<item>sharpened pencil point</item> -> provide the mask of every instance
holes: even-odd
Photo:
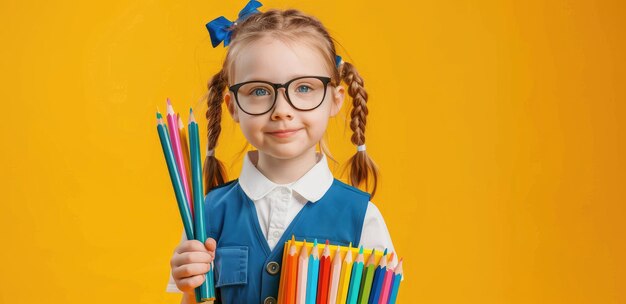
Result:
[[[383,255],[386,255],[387,253],[387,248],[385,248],[384,251]]]

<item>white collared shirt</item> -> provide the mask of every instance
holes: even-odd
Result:
[[[315,203],[322,198],[332,185],[334,178],[328,166],[325,154],[317,153],[317,162],[308,172],[295,182],[288,184],[276,184],[263,175],[255,166],[258,158],[258,151],[250,151],[245,155],[241,172],[238,182],[246,195],[254,202],[260,227],[272,251],[291,222],[307,202]],[[369,202],[366,211],[359,246],[381,250],[388,249],[389,253],[394,250],[391,238],[381,213],[373,203]],[[167,288],[168,292],[179,292],[170,273],[170,278]],[[397,258],[394,254],[393,262],[397,263]],[[181,241],[186,240],[184,232]]]

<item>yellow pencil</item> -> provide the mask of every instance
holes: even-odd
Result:
[[[337,303],[346,303],[347,299],[348,290],[349,290],[350,279],[353,261],[351,243],[350,243],[344,259],[342,263],[340,278],[337,296]]]

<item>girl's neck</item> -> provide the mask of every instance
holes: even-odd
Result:
[[[258,160],[256,166],[261,173],[271,181],[277,184],[288,184],[296,181],[309,171],[317,162],[317,158],[315,148],[315,146],[309,150],[296,157],[289,159],[279,159],[271,156],[260,151],[258,151]]]

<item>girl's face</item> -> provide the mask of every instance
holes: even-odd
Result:
[[[334,87],[328,84],[326,94],[320,106],[311,111],[301,111],[292,107],[286,99],[285,88],[279,88],[276,92],[276,101],[273,107],[267,113],[260,115],[250,115],[243,111],[237,105],[234,94],[230,91],[224,98],[232,118],[239,124],[246,139],[263,154],[278,159],[292,159],[315,150],[315,146],[322,138],[327,127],[328,119],[338,114],[344,99],[344,90],[342,86]],[[292,79],[302,76],[321,76],[330,77],[323,60],[316,50],[303,43],[286,44],[280,40],[266,37],[253,43],[241,51],[235,61],[234,76],[230,85],[253,80],[259,80],[283,84]],[[308,90],[305,86],[298,90]],[[294,91],[293,83],[289,89]],[[262,89],[260,92],[266,94]]]

